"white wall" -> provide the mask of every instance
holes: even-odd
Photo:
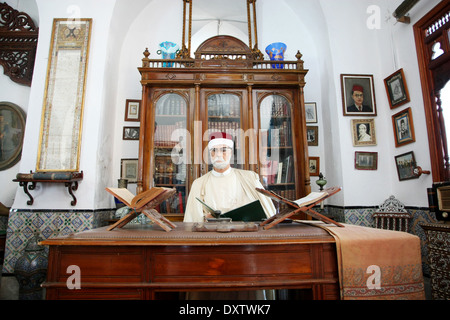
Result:
[[[108,55],[106,50],[110,25],[111,16],[115,1],[101,0],[97,1],[79,0],[75,6],[72,1],[54,1],[38,0],[37,4],[39,11],[39,40],[32,88],[30,94],[27,125],[24,140],[24,145],[20,167],[20,172],[28,172],[36,169],[36,164],[40,130],[40,123],[46,78],[51,33],[54,18],[93,18],[85,96],[80,161],[80,168],[84,173],[84,178],[75,192],[78,202],[76,209],[93,209],[106,206],[100,202],[94,201],[96,192],[94,187],[101,188],[98,183],[102,175],[97,166],[100,128],[108,123],[103,122],[103,113],[105,91],[104,82],[106,63]],[[50,208],[59,209],[72,208],[70,204],[71,198],[63,185],[49,184],[38,184],[36,188],[32,193],[36,202],[31,209]],[[17,189],[14,208],[30,209],[26,204],[28,198],[21,189]]]
[[[397,23],[391,14],[402,1],[382,0],[258,0],[257,13],[259,49],[263,52],[268,44],[279,41],[287,43],[286,60],[295,60],[295,55],[299,49],[309,72],[306,79],[305,101],[318,103],[319,147],[309,147],[310,156],[321,156],[321,169],[328,181],[328,185],[340,185],[344,190],[328,203],[343,206],[377,206],[392,194],[409,206],[428,206],[425,189],[431,185],[431,176],[423,176],[419,179],[402,182],[398,180],[393,156],[413,150],[419,163],[425,170],[430,168],[426,128],[412,25],[440,1],[436,0],[421,1],[411,12],[412,23],[408,25]],[[111,199],[104,191],[105,186],[116,185],[120,174],[120,158],[138,158],[138,142],[122,140],[122,127],[133,123],[124,121],[125,99],[141,99],[140,75],[137,69],[141,64],[142,52],[148,47],[152,58],[157,58],[158,43],[169,40],[181,45],[182,19],[182,2],[178,0],[138,0],[131,3],[124,0],[108,1],[77,0],[76,5],[81,11],[81,17],[94,18],[88,74],[80,169],[85,171],[85,178],[76,192],[79,204],[76,208],[100,208],[112,206]],[[25,149],[19,172],[27,172],[35,169],[39,131],[52,21],[56,17],[70,17],[72,13],[67,11],[75,2],[67,0],[60,1],[36,0],[39,10],[40,34],[34,82],[29,95],[28,120],[25,138]],[[374,74],[378,115],[375,119],[378,146],[362,148],[353,147],[350,128],[350,117],[343,117],[342,110],[340,76],[344,74]],[[398,109],[390,110],[382,80],[400,68],[404,69],[412,101]],[[412,107],[417,142],[400,148],[395,148],[391,116],[406,107]],[[34,208],[66,208],[70,202],[65,188],[46,186],[33,192],[36,198]],[[354,169],[354,151],[371,151],[379,153],[378,171],[358,171]],[[370,29],[366,24],[372,13],[366,10],[373,5],[379,7],[380,28]],[[23,89],[19,93],[9,94],[1,100],[23,103]],[[14,206],[26,208],[26,196],[19,189]],[[199,34],[194,36],[192,54],[202,41]],[[214,25],[211,30],[202,30],[202,34],[212,36],[217,32]],[[314,176],[311,180],[312,190],[317,190]],[[0,76],[0,84],[6,81]],[[128,188],[135,192],[133,185]]]

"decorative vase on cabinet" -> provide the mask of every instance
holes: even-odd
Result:
[[[271,61],[283,61],[284,59],[284,54],[287,48],[286,44],[280,42],[276,42],[271,44],[267,46],[265,50],[267,54],[268,54]],[[284,68],[284,64],[272,64],[272,68],[277,69],[282,69]]]

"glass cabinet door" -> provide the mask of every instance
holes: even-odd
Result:
[[[271,190],[283,197],[293,200],[296,200],[295,179],[294,169],[295,171],[292,124],[291,104],[286,97],[279,95],[269,95],[262,100],[259,106],[259,122],[260,126],[259,135],[259,172],[262,183],[266,189]]]
[[[186,101],[179,95],[175,93],[168,93],[160,97],[156,103],[155,108],[154,158],[153,185],[157,187],[166,187],[171,188],[175,187],[177,191],[174,196],[161,204],[158,211],[161,213],[184,213],[184,209],[186,204],[187,166],[188,161],[186,152],[187,134],[186,127],[188,110]]]
[[[231,166],[235,168],[243,168],[245,159],[244,150],[241,146],[241,117],[242,119],[241,110],[242,101],[239,95],[228,93],[222,93],[220,94],[210,94],[207,98],[208,122],[208,133],[219,132],[225,132],[233,136],[234,144],[234,153],[231,162]],[[212,170],[212,165],[209,164],[208,170]]]

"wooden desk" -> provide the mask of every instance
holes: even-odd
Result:
[[[193,224],[176,222],[177,228],[170,232],[166,232],[155,226],[128,225],[123,228],[111,231],[101,228],[79,233],[67,237],[44,240],[41,244],[50,245],[47,280],[43,285],[46,289],[47,299],[161,299],[167,297],[169,292],[196,291],[203,290],[212,291],[235,290],[282,289],[304,289],[310,293],[312,299],[339,299],[339,287],[335,240],[325,231],[316,227],[296,223],[288,224],[280,224],[271,229],[252,232],[234,232],[230,233],[208,232],[191,232]],[[68,290],[66,283],[71,273],[66,273],[67,268],[73,264],[81,268],[81,290]]]

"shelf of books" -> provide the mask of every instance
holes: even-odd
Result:
[[[232,167],[237,168],[243,168],[243,162],[244,156],[241,152],[240,143],[240,138],[239,134],[241,127],[241,101],[240,97],[234,94],[226,93],[220,94],[212,94],[207,97],[208,119],[208,129],[209,133],[218,132],[225,132],[230,134],[233,136],[235,145],[234,152],[231,162]],[[212,170],[212,166],[210,163],[208,170]]]
[[[260,173],[261,181],[265,189],[272,190],[281,196],[288,199],[296,200],[295,179],[294,170],[295,166],[294,161],[294,153],[292,133],[292,127],[291,106],[288,100],[282,95],[269,95],[261,101],[259,108],[260,130]],[[280,210],[283,209],[283,204],[276,203]]]
[[[159,187],[176,188],[176,193],[171,197],[159,205],[159,213],[184,213],[186,203],[187,163],[188,162],[185,158],[185,152],[186,148],[185,143],[188,140],[186,136],[187,110],[187,103],[181,96],[175,93],[168,93],[161,97],[157,102],[155,108],[154,163],[154,186]]]

